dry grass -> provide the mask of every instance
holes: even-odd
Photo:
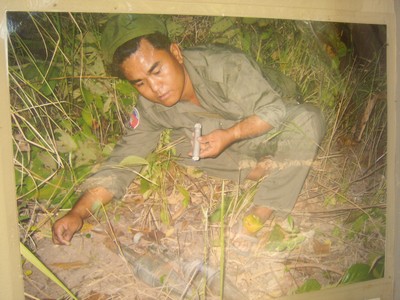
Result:
[[[386,79],[378,57],[372,61],[340,68],[332,66],[335,59],[342,59],[331,51],[335,41],[323,39],[327,24],[311,25],[306,22],[263,20],[258,23],[236,19],[227,31],[210,31],[215,23],[215,17],[171,16],[169,25],[178,25],[174,36],[183,47],[209,42],[227,42],[246,51],[264,65],[277,67],[295,79],[299,83],[307,101],[319,104],[327,117],[328,131],[303,190],[290,217],[285,220],[277,219],[264,230],[258,248],[245,255],[232,245],[231,227],[242,217],[256,187],[252,181],[239,184],[218,179],[177,166],[167,150],[153,160],[167,162],[168,167],[162,168],[151,178],[160,185],[143,193],[139,180],[135,182],[121,203],[115,203],[106,209],[108,218],[89,220],[94,226],[84,234],[98,235],[99,224],[106,224],[105,229],[113,228],[115,232],[110,238],[142,255],[154,251],[161,257],[169,256],[171,261],[189,261],[199,260],[211,268],[224,271],[228,279],[241,290],[249,293],[251,299],[269,299],[293,293],[309,279],[316,279],[323,287],[336,286],[348,268],[356,262],[365,262],[372,265],[384,254],[386,193],[385,177],[386,159]],[[85,176],[78,174],[68,153],[61,153],[56,146],[60,138],[54,134],[56,127],[63,125],[50,113],[61,112],[71,131],[92,130],[103,145],[111,134],[117,131],[121,112],[120,101],[124,96],[104,77],[101,85],[93,85],[82,75],[99,75],[96,51],[90,41],[83,41],[81,31],[92,33],[89,25],[96,20],[79,15],[52,15],[51,20],[62,22],[70,19],[79,21],[75,29],[77,36],[68,36],[71,43],[63,46],[69,51],[61,52],[60,43],[54,42],[51,37],[73,32],[50,33],[51,26],[39,27],[53,49],[53,53],[62,56],[61,62],[69,52],[81,54],[70,57],[78,73],[67,74],[60,80],[41,75],[30,82],[22,73],[32,58],[29,47],[17,39],[12,54],[15,65],[10,69],[16,169],[21,175],[18,184],[20,217],[29,216],[28,220],[20,221],[22,240],[41,253],[43,260],[51,259],[51,246],[48,242],[50,222],[59,208],[52,205],[53,199],[60,194],[62,204],[71,196],[74,185]],[[93,259],[94,264],[79,282],[74,282],[71,274],[55,268],[83,299],[131,299],[134,290],[138,299],[180,299],[169,293],[167,285],[148,287],[133,277],[123,260],[118,269],[102,258],[109,250],[92,246],[90,254],[101,259]],[[78,108],[83,102],[82,87],[92,88],[93,96],[98,96],[108,104],[115,103],[117,117],[106,120],[99,117],[103,108],[101,101],[80,107],[93,112],[92,127],[88,127]],[[68,187],[52,192],[46,201],[40,201],[40,187],[58,185],[61,181],[54,173],[67,170]],[[45,161],[57,171],[41,176],[34,171],[38,161],[42,162],[44,154],[50,155]],[[61,83],[44,96],[37,82],[49,83]],[[26,281],[38,286],[35,291],[44,291],[43,278],[37,279],[27,275]],[[216,215],[222,199],[229,209],[227,215]],[[58,251],[82,253],[78,242],[73,248]],[[54,61],[43,61],[46,70],[50,71]],[[87,58],[87,71],[81,64]],[[34,13],[33,18],[38,21],[43,20]],[[79,116],[79,125],[72,116]],[[61,93],[68,89],[67,96]]]

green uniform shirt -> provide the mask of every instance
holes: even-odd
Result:
[[[184,50],[184,64],[192,82],[201,107],[182,100],[172,107],[166,107],[149,101],[140,96],[137,106],[139,122],[135,129],[129,129],[128,132],[116,146],[112,154],[100,170],[89,178],[83,186],[83,190],[97,186],[103,186],[113,193],[116,198],[121,197],[130,183],[136,175],[135,171],[117,167],[121,160],[130,155],[145,157],[154,150],[159,140],[160,133],[167,128],[172,130],[173,138],[185,137],[184,141],[176,146],[184,164],[197,166],[211,175],[231,179],[244,178],[257,159],[267,151],[265,146],[269,136],[281,126],[288,112],[292,106],[285,104],[281,97],[264,77],[258,65],[244,54],[235,50],[214,46],[209,46]],[[255,114],[275,128],[266,135],[233,144],[218,157],[214,159],[202,159],[195,163],[187,155],[191,148],[191,141],[194,123],[202,123],[203,135],[220,128],[228,128],[243,119]]]

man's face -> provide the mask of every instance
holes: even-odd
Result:
[[[150,101],[161,104],[168,107],[175,105],[181,99],[185,89],[186,73],[183,64],[183,58],[178,45],[172,44],[170,48],[170,52],[154,48],[145,38],[140,43],[138,50],[124,61],[120,66],[121,70],[128,81],[130,81],[140,94]]]

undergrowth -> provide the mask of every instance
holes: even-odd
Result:
[[[101,28],[109,16],[101,14],[53,13],[8,13],[9,41],[9,77],[15,173],[21,241],[34,249],[34,234],[44,223],[37,224],[36,217],[39,212],[47,216],[44,222],[52,222],[59,211],[70,208],[77,199],[75,189],[110,153],[117,140],[124,132],[126,117],[136,103],[137,93],[128,83],[108,76],[102,61],[99,46]],[[342,41],[342,33],[334,23],[242,18],[186,16],[162,16],[166,21],[171,38],[183,47],[207,43],[222,43],[241,49],[256,60],[261,66],[277,68],[297,82],[305,101],[314,103],[321,107],[326,117],[328,131],[318,155],[320,172],[315,172],[312,179],[322,192],[325,206],[328,211],[346,205],[351,211],[331,235],[347,241],[357,240],[362,247],[371,247],[377,254],[373,260],[360,256],[360,263],[368,262],[371,270],[384,253],[386,187],[385,183],[386,153],[386,77],[379,52],[371,61],[355,60],[353,45]],[[187,206],[190,201],[189,193],[170,166],[175,157],[166,132],[157,151],[148,158],[148,164],[143,173],[141,192],[147,197],[158,195],[160,220],[164,223],[170,223],[166,190],[173,185],[182,195]],[[225,198],[222,216],[226,213],[238,216],[229,196]],[[306,281],[299,291],[314,289],[318,284],[314,281]],[[208,213],[215,220],[221,219],[221,212],[216,209]],[[342,282],[351,282],[352,274],[349,270]],[[383,274],[380,270],[376,278]]]

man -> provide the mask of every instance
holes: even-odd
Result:
[[[132,155],[146,157],[156,146],[161,132],[167,128],[172,129],[172,139],[186,138],[176,145],[177,152],[183,164],[195,166],[214,176],[237,180],[264,178],[260,183],[254,199],[254,207],[248,212],[265,222],[274,211],[278,214],[288,213],[293,207],[307,175],[324,133],[324,124],[320,111],[310,104],[286,103],[282,97],[264,77],[258,65],[239,51],[215,46],[194,48],[182,51],[178,45],[168,40],[165,26],[159,19],[144,15],[120,15],[108,21],[102,37],[102,47],[105,62],[115,67],[115,72],[130,82],[138,91],[140,95],[134,115],[133,126],[116,147],[111,156],[98,172],[87,179],[82,188],[84,192],[70,212],[53,225],[53,241],[57,244],[68,244],[73,236],[82,226],[83,222],[95,208],[123,195],[136,173],[132,169],[122,168],[119,164],[126,157]],[[198,139],[200,143],[200,161],[193,161],[190,156],[193,127],[197,123],[202,124],[203,135]]]

